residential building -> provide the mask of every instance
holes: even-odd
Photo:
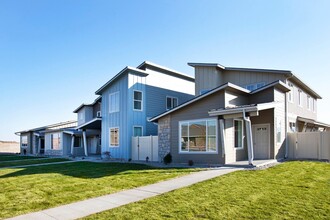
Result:
[[[17,132],[15,134],[20,136],[20,149],[21,154],[37,154],[53,156],[65,156],[70,153],[70,149],[71,137],[66,134],[65,131],[72,130],[77,126],[77,121],[66,121],[68,122],[63,122],[45,126],[31,129]]]
[[[194,78],[171,69],[146,61],[135,68],[127,66],[95,92],[102,97],[101,110],[101,147],[102,145],[101,153],[109,152],[113,158],[119,158],[125,160],[129,160],[132,154],[131,149],[132,136],[142,136],[157,135],[157,125],[146,120],[160,113],[171,109],[193,98],[194,96]],[[77,128],[84,128],[82,125]]]
[[[218,164],[225,164],[248,159],[249,163],[253,163],[253,159],[279,159],[287,156],[286,134],[290,131],[302,131],[325,130],[329,125],[317,121],[317,99],[322,99],[319,95],[290,71],[284,70],[241,68],[226,67],[220,64],[208,63],[187,63],[195,69],[195,92],[197,96],[193,99],[171,110],[153,117],[150,122],[158,123],[159,151],[159,158],[163,158],[169,151],[173,155],[173,162],[184,163],[192,159],[195,163]]]

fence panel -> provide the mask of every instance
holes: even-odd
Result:
[[[134,160],[145,161],[148,156],[150,162],[151,161],[158,161],[158,136],[145,136],[141,137],[132,137],[132,160]]]
[[[299,132],[297,133],[288,133],[289,158],[294,159],[315,159],[330,160],[330,132]]]

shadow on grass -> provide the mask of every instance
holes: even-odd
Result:
[[[175,172],[187,172],[185,168],[157,168],[141,164],[125,163],[106,163],[84,162],[75,162],[73,163],[37,166],[35,167],[18,168],[19,170],[2,175],[0,170],[0,179],[11,177],[16,177],[29,175],[57,173],[63,175],[79,178],[84,178],[88,179],[93,178],[101,178],[106,176],[117,175],[128,175],[134,173],[142,174],[145,173],[149,173],[153,171],[162,172],[169,172],[169,170],[175,170]]]

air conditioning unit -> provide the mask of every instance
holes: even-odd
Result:
[[[101,117],[101,111],[97,111],[97,117]]]

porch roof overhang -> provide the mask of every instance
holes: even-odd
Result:
[[[238,115],[238,114],[243,116],[243,112],[250,114],[250,116],[257,116],[259,111],[275,108],[276,106],[280,104],[280,102],[268,102],[270,103],[265,103],[248,105],[232,107],[223,108],[219,109],[213,109],[208,112],[209,116],[233,116],[233,117]]]
[[[324,128],[330,128],[330,125],[322,122],[317,121],[312,119],[300,117],[298,115],[297,120],[298,122],[302,122],[307,124],[308,125],[319,127]]]
[[[102,118],[98,117],[96,118],[95,118],[83,124],[76,127],[75,129],[91,129],[100,130],[101,128],[101,124]]]

